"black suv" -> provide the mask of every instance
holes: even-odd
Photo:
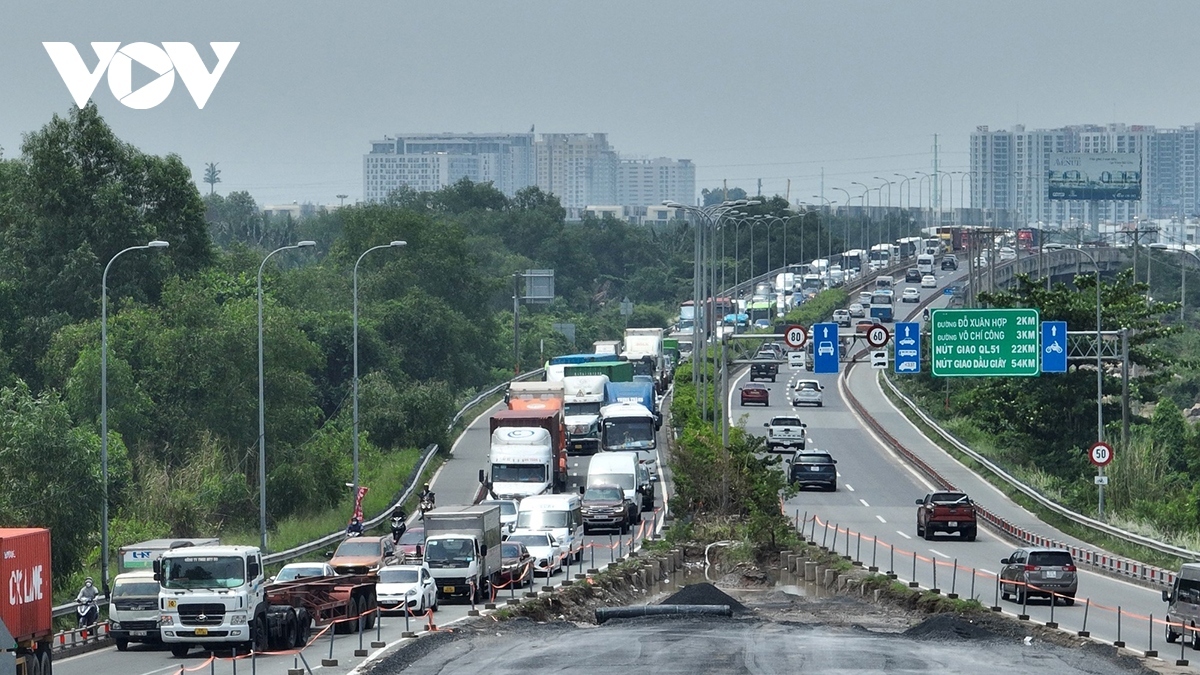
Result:
[[[922,276],[917,267],[907,269],[905,276],[905,283],[920,283]]]
[[[837,478],[836,461],[828,453],[820,452],[796,452],[788,464],[788,481],[801,487],[818,486],[830,491],[837,491]]]
[[[778,372],[778,364],[774,361],[756,359],[751,364],[750,380],[767,379],[775,383]]]
[[[953,271],[958,269],[957,258],[949,255],[942,258],[940,266],[941,270],[945,271],[949,270]]]

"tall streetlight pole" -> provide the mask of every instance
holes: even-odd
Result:
[[[257,321],[258,353],[258,379],[259,401],[258,412],[259,434],[259,495],[260,517],[260,547],[263,552],[267,551],[266,501],[265,432],[264,371],[263,328],[263,303],[262,280],[264,266],[271,257],[283,251],[301,248],[315,247],[316,241],[305,240],[293,245],[284,246],[269,252],[260,265],[257,276]]]
[[[844,203],[847,207],[847,221],[846,225],[847,233],[847,242],[849,239],[849,231],[850,227],[849,212],[849,204],[851,197],[851,195],[848,190],[837,187],[833,187],[832,190],[843,192],[846,198]],[[860,241],[859,248],[865,250],[864,242],[861,236],[862,231],[860,228]]]
[[[359,256],[353,269],[353,417],[353,431],[352,450],[353,474],[352,497],[357,498],[360,477],[359,468],[359,364],[358,331],[358,271],[359,265],[365,256],[372,251],[388,248],[399,248],[405,246],[407,242],[397,240],[385,245],[380,245],[369,248]]]
[[[168,248],[169,242],[160,240],[153,240],[144,245],[133,246],[123,249],[113,256],[106,265],[102,274],[102,305],[101,404],[101,461],[103,498],[102,505],[102,526],[101,591],[106,597],[109,593],[108,582],[109,541],[108,532],[108,431],[107,406],[107,275],[113,263],[119,257],[125,253],[137,250]]]
[[[850,184],[857,185],[865,189],[861,198],[863,206],[862,237],[864,242],[869,242],[869,193],[871,188],[863,183],[855,181]]]
[[[829,211],[830,217],[833,218],[833,206],[838,202],[829,200],[821,195],[813,195],[814,198],[823,200]],[[827,244],[830,255],[832,250],[832,228],[827,226]],[[817,244],[818,254],[820,241],[819,233],[820,225],[820,218],[818,216]],[[859,274],[861,275],[863,268],[863,262],[860,256]],[[847,237],[846,246],[848,242],[849,237]],[[847,198],[849,198],[849,193],[847,192]],[[839,190],[841,188],[833,188]]]
[[[887,240],[889,243],[894,241],[892,235],[891,221],[888,217],[891,206],[891,187],[893,182],[877,176],[873,178],[883,182],[879,189],[881,192],[881,202],[882,200],[882,185],[887,185],[887,195],[888,193],[887,209],[884,213],[884,217],[888,230]]]
[[[919,207],[923,212],[924,218],[924,222],[928,224],[930,219],[929,217],[930,213],[924,213],[923,205],[924,203],[921,185],[928,178],[930,187],[930,212],[932,212],[933,177],[928,173],[920,171],[913,172],[923,177],[918,183],[918,197]],[[937,227],[940,227],[940,223],[934,223],[935,231]]]
[[[1104,439],[1103,412],[1102,402],[1103,398],[1103,369],[1102,362],[1101,285],[1100,270],[1096,258],[1085,250],[1078,247],[1071,248],[1089,259],[1096,271],[1096,344],[1095,349],[1096,353],[1097,393],[1097,441],[1101,443]],[[1103,518],[1104,504],[1104,485],[1099,484],[1099,502],[1098,509],[1099,515]],[[1098,470],[1103,476],[1103,466]]]
[[[937,171],[938,177],[938,182],[939,202],[938,206],[940,212],[941,203],[940,199],[941,185],[941,180],[942,176],[948,177],[950,187],[948,196],[949,198],[949,204],[952,216],[951,223],[953,226],[955,223],[953,204],[953,176],[950,172],[940,171]],[[939,224],[941,219],[939,217]]]
[[[908,207],[911,211],[911,188],[908,184],[912,179],[912,177],[894,172],[894,176],[904,179],[899,182],[898,195],[898,203],[901,209],[903,209],[903,199],[905,194],[906,186],[908,191]]]

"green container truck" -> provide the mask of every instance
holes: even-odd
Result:
[[[626,361],[613,361],[611,362],[597,362],[582,364],[567,365],[564,372],[565,377],[593,375],[607,375],[610,382],[631,382],[633,375],[633,364]]]

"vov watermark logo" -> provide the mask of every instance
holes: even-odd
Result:
[[[109,88],[116,99],[129,108],[142,110],[154,108],[165,100],[172,91],[177,73],[199,109],[203,109],[240,43],[236,42],[209,42],[210,46],[217,58],[217,64],[211,72],[207,69],[196,48],[188,42],[163,42],[161,47],[147,42],[130,43],[122,47],[120,42],[92,42],[91,46],[98,60],[94,70],[88,68],[74,45],[68,42],[42,42],[77,105],[84,108],[106,71]],[[134,91],[132,87],[134,61],[159,75],[155,79]]]

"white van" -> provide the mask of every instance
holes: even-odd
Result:
[[[597,453],[590,459],[585,487],[608,484],[619,486],[624,493],[625,497],[636,505],[636,512],[639,514],[646,509],[640,485],[639,463],[636,453],[613,451]]]
[[[154,572],[150,569],[118,574],[114,579],[109,605],[110,635],[117,647],[118,651],[125,651],[130,643],[157,643],[162,642],[159,627],[159,582],[154,579]]]
[[[583,526],[581,497],[577,494],[555,494],[551,495],[535,495],[523,498],[519,503],[515,530],[527,530],[548,531],[558,542],[561,550],[571,552],[570,560],[577,561],[581,559],[583,547]]]
[[[920,274],[925,275],[934,274],[935,256],[931,254],[923,254],[918,257],[917,268]]]

